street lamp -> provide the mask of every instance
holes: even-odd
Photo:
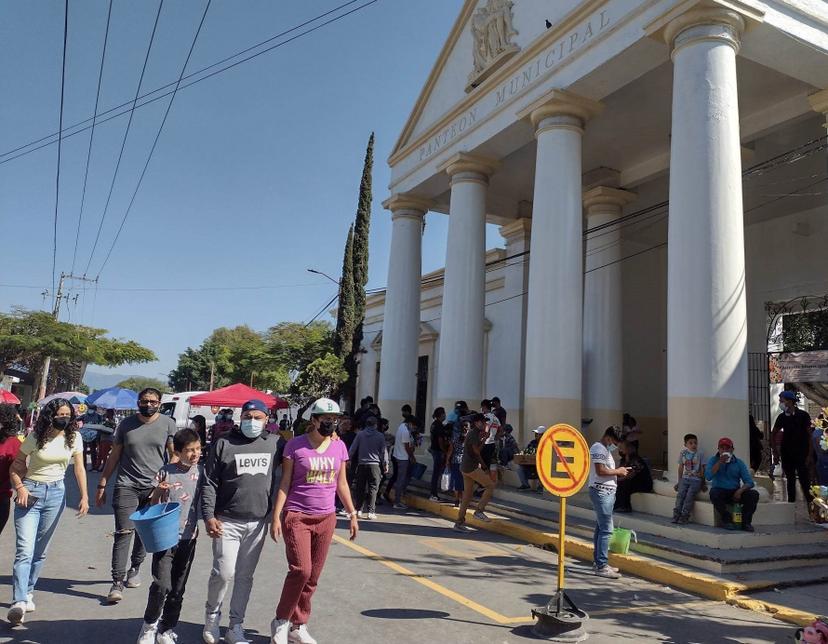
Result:
[[[327,274],[321,271],[312,268],[308,268],[307,271],[316,274],[320,275],[327,278],[338,286],[340,285],[340,281],[336,280]]]

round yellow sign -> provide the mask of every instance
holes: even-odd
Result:
[[[536,458],[536,467],[540,481],[549,492],[560,497],[568,497],[577,493],[583,486],[588,478],[590,463],[589,447],[581,433],[572,426],[565,424],[557,424],[548,428],[539,441]]]

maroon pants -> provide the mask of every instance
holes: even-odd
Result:
[[[336,515],[333,513],[325,515],[309,515],[296,512],[286,512],[283,518],[283,534],[289,570],[285,580],[276,613],[277,619],[286,619],[297,625],[306,624],[311,613],[311,599],[314,593],[325,562],[336,524]]]

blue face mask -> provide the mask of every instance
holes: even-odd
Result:
[[[259,437],[262,433],[264,429],[265,423],[263,420],[251,419],[242,419],[240,426],[240,430],[245,437],[252,439]]]

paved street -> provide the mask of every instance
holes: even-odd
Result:
[[[532,641],[530,609],[545,602],[554,583],[554,554],[481,531],[466,536],[453,533],[447,521],[412,511],[392,514],[384,507],[379,522],[364,522],[357,544],[348,544],[345,531],[339,529],[317,594],[310,630],[324,644],[358,641],[368,644],[390,642],[520,643]],[[140,625],[146,598],[148,566],[140,589],[127,590],[124,602],[116,606],[102,605],[101,598],[108,591],[112,516],[100,510],[79,521],[67,508],[52,546],[36,596],[37,610],[14,632],[5,624],[0,627],[0,642],[46,643],[61,642],[133,642]],[[589,622],[590,642],[768,643],[786,641],[796,629],[765,616],[701,599],[641,580],[599,581],[579,562],[568,568],[572,596],[592,617]],[[286,568],[282,547],[269,542],[260,564],[246,623],[254,643],[269,642],[269,625]],[[184,611],[178,631],[181,642],[200,642],[202,610],[210,564],[209,540],[202,537],[185,599]],[[8,601],[14,530],[11,524],[0,539],[0,579],[6,587],[3,602]]]

